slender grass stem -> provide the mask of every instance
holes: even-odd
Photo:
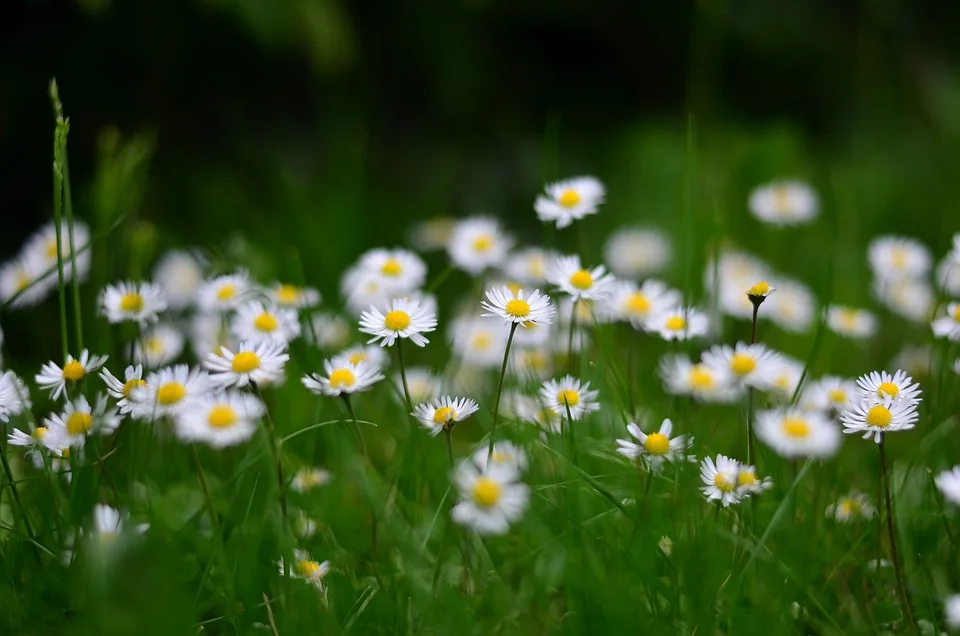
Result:
[[[571,317],[568,338],[568,360],[568,372],[573,375],[574,367],[574,354],[573,350],[574,336],[576,325],[578,299],[576,299],[572,302]]]
[[[21,500],[14,476],[6,454],[7,449],[3,443],[3,435],[0,435],[0,462],[3,468],[17,512],[26,533],[32,542],[36,545],[36,538]]]
[[[402,385],[408,414],[412,414],[413,408],[408,385],[404,360],[402,343],[404,339],[398,338],[396,342],[397,346],[397,353]]]
[[[82,351],[84,347],[80,293],[80,282],[74,234],[74,223],[68,159],[66,152],[66,148],[64,144],[63,165],[63,201],[67,224],[67,230],[72,272],[71,280],[74,324],[77,350]],[[66,138],[63,143],[66,144]]]
[[[379,585],[383,588],[383,583],[379,569],[378,558],[378,519],[376,507],[371,499],[371,563],[374,576]],[[373,470],[373,463],[371,458],[351,400],[349,394],[342,394],[342,397],[353,423],[354,429],[356,434],[358,445],[363,455],[366,467]]]
[[[886,522],[891,554],[899,589],[909,623],[913,632],[917,634],[917,628],[914,618],[913,608],[901,567],[898,551],[890,490],[889,477],[886,466],[885,439],[882,435],[879,445],[880,462],[886,512]]]
[[[275,459],[278,490],[278,498],[283,520],[284,527],[289,529],[289,522],[287,502],[285,488],[285,480],[282,465],[282,460],[277,436],[277,432],[268,408],[264,409],[265,416],[263,420],[267,426],[266,435]],[[257,395],[266,407],[261,388],[257,385],[255,385]]]
[[[487,468],[489,468],[491,460],[493,456],[493,451],[496,438],[496,433],[499,415],[500,406],[505,378],[506,369],[509,359],[509,355],[514,337],[519,323],[513,323],[511,326],[503,357],[494,406],[493,417],[493,422],[489,439],[488,445]]]
[[[449,426],[444,426],[444,432],[449,462],[452,469],[455,465],[452,436],[452,430]],[[492,452],[488,454],[488,460],[487,465],[489,468],[489,458]]]
[[[69,128],[69,122],[63,119],[62,113],[59,109],[59,99],[55,99],[56,121],[54,140],[53,187],[53,208],[57,257],[58,291],[60,325],[63,356],[66,362],[69,350],[66,302],[66,291],[63,256],[63,239],[62,234],[63,174],[66,139]],[[55,94],[56,86],[55,81],[50,89]]]

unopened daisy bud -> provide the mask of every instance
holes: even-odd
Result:
[[[766,281],[758,281],[747,290],[746,294],[751,303],[757,308],[771,293],[775,291],[775,288],[771,287]]]

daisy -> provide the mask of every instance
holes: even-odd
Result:
[[[944,602],[944,609],[945,621],[950,628],[956,629],[960,629],[960,594],[955,594],[947,597]]]
[[[371,305],[381,306],[387,303],[390,299],[388,286],[377,272],[364,270],[357,266],[353,266],[344,273],[341,279],[341,294],[344,298],[348,312],[353,315],[358,316]]]
[[[866,310],[840,306],[829,306],[826,320],[829,328],[839,335],[857,339],[869,338],[875,334],[877,329],[877,320],[873,313]]]
[[[469,398],[456,398],[449,396],[444,396],[431,402],[418,404],[411,414],[433,435],[438,435],[441,431],[453,429],[457,422],[463,421],[478,410],[477,402]]]
[[[266,291],[270,299],[276,306],[285,309],[292,309],[296,310],[310,308],[317,306],[320,302],[321,298],[319,293],[316,289],[308,287],[301,287],[288,283],[275,283]]]
[[[143,367],[139,364],[135,367],[130,365],[125,369],[123,382],[105,368],[101,370],[100,375],[106,385],[108,394],[117,401],[117,406],[120,413],[125,415],[138,411],[139,403],[132,399],[135,389],[147,387],[146,383],[143,379]]]
[[[705,315],[693,308],[676,306],[646,320],[644,327],[646,331],[659,333],[660,337],[667,341],[678,340],[685,340],[702,336],[707,333],[709,322]]]
[[[653,473],[659,473],[662,469],[665,462],[696,461],[696,457],[686,455],[685,451],[689,450],[693,443],[693,438],[680,435],[671,438],[672,430],[672,423],[670,419],[664,419],[658,431],[646,435],[637,424],[633,423],[628,424],[627,429],[628,433],[637,440],[639,444],[620,438],[616,440],[618,445],[617,452],[630,459],[641,459]]]
[[[311,320],[311,328],[308,332],[311,338],[316,337],[314,345],[326,349],[336,350],[342,348],[349,340],[352,326],[345,320],[336,314],[321,312],[314,315]]]
[[[150,283],[121,282],[116,285],[107,285],[99,297],[99,310],[101,315],[105,316],[110,323],[117,323],[130,321],[144,325],[157,320],[157,316],[167,308],[167,303],[164,292],[159,285]]]
[[[315,373],[303,376],[300,381],[308,389],[317,395],[334,396],[346,395],[367,390],[375,383],[384,378],[379,368],[363,361],[354,363],[344,357],[336,357],[331,360],[324,360],[325,376]]]
[[[859,518],[869,519],[873,516],[875,509],[866,495],[856,491],[852,491],[848,495],[842,496],[834,503],[826,507],[826,516],[833,517],[838,523],[848,523]]]
[[[779,357],[777,353],[770,350],[761,344],[748,344],[738,341],[734,347],[723,345],[715,345],[701,355],[703,364],[717,372],[726,372],[733,381],[741,385],[752,387],[762,390],[766,390],[772,387],[775,380],[776,373],[779,368]]]
[[[493,464],[487,469],[481,470],[472,461],[462,461],[456,470],[454,480],[463,500],[451,509],[451,516],[456,523],[469,527],[484,535],[506,533],[511,523],[519,519],[522,515],[529,502],[529,487],[516,481],[516,473],[508,467]]]
[[[196,358],[203,361],[209,353],[219,353],[222,347],[235,348],[239,343],[233,336],[221,315],[214,313],[201,313],[193,316],[190,323],[189,331],[191,343],[191,348]],[[160,342],[149,342],[143,344],[159,346]]]
[[[411,400],[415,403],[430,401],[440,394],[442,387],[441,378],[431,370],[423,367],[411,367],[406,370],[407,382]],[[392,377],[399,396],[403,394],[402,376],[398,373]]]
[[[960,505],[960,466],[955,466],[950,470],[944,471],[938,474],[935,478],[935,482],[945,499],[956,505]]]
[[[762,317],[768,318],[784,330],[794,332],[808,331],[814,319],[815,301],[814,297],[807,287],[797,282],[782,277],[777,280],[777,292],[768,297],[764,305],[765,309],[758,314]]]
[[[942,259],[936,268],[936,282],[938,287],[947,295],[953,297],[960,296],[960,252],[952,252]]]
[[[200,369],[191,370],[187,365],[182,364],[160,369],[151,373],[146,377],[145,384],[134,387],[129,391],[129,401],[137,405],[132,412],[135,417],[157,420],[176,413],[190,399],[201,396],[210,390],[210,377]]]
[[[946,338],[951,341],[960,341],[960,302],[950,302],[947,307],[947,314],[934,320],[931,324],[934,336],[938,338]]]
[[[507,331],[500,325],[479,317],[466,315],[455,319],[450,324],[450,340],[453,351],[457,359],[470,366],[481,369],[493,369],[501,366],[508,335]]]
[[[268,306],[259,301],[252,301],[239,306],[232,322],[232,330],[234,335],[241,340],[254,344],[258,344],[262,342],[271,342],[285,345],[299,336],[301,327],[296,310],[282,309],[276,306]]]
[[[555,313],[555,309],[548,296],[536,289],[525,298],[523,289],[513,292],[506,287],[489,289],[486,293],[487,301],[481,301],[481,306],[489,313],[484,313],[481,317],[499,317],[512,324],[530,324],[537,325],[550,324]]]
[[[796,391],[803,376],[804,364],[783,354],[779,354],[777,358],[777,363],[770,389],[785,399],[791,399]]]
[[[478,275],[488,268],[496,266],[503,262],[513,242],[502,232],[499,222],[492,218],[484,217],[472,217],[457,222],[452,231],[446,247],[453,265],[474,276]]]
[[[196,300],[198,291],[203,280],[202,259],[196,253],[182,250],[172,250],[165,253],[154,266],[152,274],[153,280],[164,291],[169,308],[176,310],[182,310],[192,305]]]
[[[303,493],[318,487],[325,485],[331,481],[332,477],[330,472],[321,468],[311,467],[303,467],[297,471],[291,483],[291,487],[298,493]]]
[[[890,365],[892,367],[902,369],[912,376],[925,377],[930,377],[931,373],[932,357],[933,352],[929,346],[922,345],[918,346],[904,345],[893,358]]]
[[[43,265],[38,258],[30,258],[28,254],[23,254],[4,263],[0,268],[0,302],[9,304],[10,309],[18,309],[33,306],[44,300],[57,285],[57,279],[50,276],[42,277],[47,272],[43,269]]]
[[[51,361],[43,365],[40,373],[35,376],[35,381],[40,388],[51,391],[51,399],[56,400],[65,391],[67,381],[74,385],[84,378],[86,374],[96,370],[107,360],[109,356],[91,356],[85,348],[77,359],[68,354],[63,369]]]
[[[510,254],[503,266],[503,273],[511,279],[530,285],[546,283],[547,264],[557,258],[556,254],[537,247],[530,247],[518,250]]]
[[[716,460],[709,457],[704,458],[700,467],[701,480],[705,485],[700,489],[709,501],[719,501],[725,508],[732,504],[740,503],[742,494],[738,490],[738,475],[740,466],[738,462],[723,455],[717,455]]]
[[[512,351],[509,369],[511,374],[522,379],[532,379],[540,381],[547,379],[552,373],[553,366],[551,353],[544,348],[526,347],[518,347]]]
[[[726,403],[736,400],[741,394],[740,388],[736,385],[730,372],[723,368],[714,368],[702,363],[693,363],[688,357],[680,355],[665,356],[661,361],[659,371],[667,393],[673,395],[688,395],[700,401]]]
[[[876,443],[880,443],[883,434],[895,431],[913,429],[918,418],[916,402],[902,399],[896,400],[890,396],[882,397],[862,398],[859,404],[840,413],[840,419],[844,427],[843,432],[847,434],[863,434],[864,439],[873,438]]]
[[[427,268],[422,259],[413,252],[403,249],[373,249],[362,255],[359,261],[359,270],[364,272],[373,273],[381,279],[387,291],[399,291],[404,292],[420,288],[425,283]]]
[[[228,390],[221,392],[204,394],[187,400],[174,416],[176,433],[179,439],[185,442],[203,442],[215,448],[222,448],[238,444],[250,438],[257,431],[257,422],[265,414],[265,408],[262,402],[255,396],[235,390]]]
[[[509,441],[503,440],[494,443],[492,456],[489,452],[488,444],[483,444],[471,455],[471,459],[480,471],[486,470],[488,463],[492,467],[501,468],[505,471],[512,471],[514,475],[518,476],[527,469],[528,463],[527,456],[523,450]]]
[[[509,392],[504,397],[504,412],[517,419],[555,433],[561,432],[562,421],[559,415],[550,408],[544,405],[539,399],[516,392]]]
[[[875,371],[858,378],[857,385],[864,396],[879,400],[888,397],[896,401],[902,401],[919,402],[921,391],[919,383],[912,383],[912,378],[903,371],[899,369],[892,375],[884,371],[879,372]]]
[[[594,301],[606,297],[610,292],[614,278],[608,274],[602,265],[589,270],[583,268],[579,255],[559,257],[547,271],[547,281],[556,286],[563,292],[569,295],[574,302],[583,299]]]
[[[88,226],[75,218],[71,226],[65,219],[61,223],[61,241],[59,253],[62,258],[65,283],[71,281],[74,275],[73,268],[75,259],[78,272],[78,279],[82,281],[86,279],[90,268],[90,235]],[[21,253],[23,259],[37,262],[40,272],[52,271],[44,279],[52,279],[52,286],[57,287],[58,248],[55,222],[49,222],[34,233],[26,242]],[[74,250],[71,254],[71,244]]]
[[[331,566],[329,561],[318,562],[311,557],[305,550],[294,550],[294,560],[290,567],[289,571],[292,578],[300,579],[313,586],[323,593],[325,586],[323,582],[324,577],[328,575],[331,570]],[[278,563],[279,571],[281,575],[285,575],[287,568],[282,559]]]
[[[436,315],[421,307],[419,301],[404,299],[392,300],[388,305],[384,314],[371,304],[370,310],[362,313],[360,319],[360,331],[373,335],[368,344],[380,341],[380,346],[392,346],[398,338],[406,338],[416,345],[422,347],[429,342],[422,334],[428,332],[434,331],[437,325]]]
[[[241,303],[245,301],[253,291],[253,287],[247,272],[241,271],[237,273],[217,276],[202,283],[197,292],[197,302],[200,309],[209,312],[213,311],[222,312],[234,309]]]
[[[0,374],[0,422],[7,422],[11,416],[16,416],[30,409],[32,405],[27,387],[21,378],[11,371],[7,371]]]
[[[19,429],[14,428],[7,438],[8,444],[26,449],[25,456],[34,460],[38,459],[41,466],[43,465],[43,461],[42,450],[46,450],[59,457],[62,453],[59,444],[51,444],[53,440],[53,436],[49,436],[50,429],[45,426],[38,426],[30,433],[23,432]]]
[[[650,319],[661,314],[678,305],[682,302],[682,296],[679,291],[670,288],[660,281],[653,279],[648,279],[639,287],[631,281],[617,280],[611,288],[611,294],[604,304],[607,312],[611,314],[614,319],[630,323],[636,329],[640,330],[646,327]]]
[[[922,278],[930,272],[932,265],[932,256],[929,249],[922,243],[915,238],[887,235],[874,238],[870,242],[867,249],[868,261],[875,277],[883,279]]]
[[[741,499],[745,499],[755,494],[759,494],[773,487],[773,482],[769,477],[759,478],[756,473],[756,467],[742,464],[738,464],[738,469],[736,478],[738,495]]]
[[[375,345],[356,345],[339,353],[337,357],[345,359],[351,363],[356,364],[360,362],[365,362],[370,366],[382,368],[388,365],[391,360],[383,348]]]
[[[167,324],[159,324],[150,329],[135,343],[133,351],[133,361],[138,364],[142,364],[149,368],[157,368],[169,364],[178,358],[182,352],[185,338],[179,329]]]
[[[776,288],[772,287],[765,280],[760,280],[748,288],[745,293],[752,305],[758,305],[764,301],[770,294],[776,291]]]
[[[932,286],[924,279],[879,279],[874,279],[873,290],[875,297],[892,312],[914,323],[924,323],[931,320],[936,304],[936,295]]]
[[[825,458],[834,455],[837,451],[841,442],[839,429],[821,413],[816,411],[805,411],[793,408],[758,411],[756,418],[756,434],[758,439],[765,443],[781,456],[791,459],[799,457]]]
[[[544,195],[539,195],[535,202],[534,207],[539,220],[546,222],[555,222],[558,229],[566,228],[574,221],[596,213],[598,206],[604,202],[605,188],[599,180],[591,176],[583,176],[560,181],[546,185]]]
[[[53,413],[44,420],[44,425],[53,435],[62,435],[67,446],[82,446],[87,436],[101,433],[106,434],[112,432],[119,426],[121,419],[114,410],[107,407],[107,397],[103,395],[98,396],[95,405],[91,406],[86,397],[81,395],[72,401],[67,401],[63,412],[59,414]]]
[[[600,406],[596,399],[599,393],[598,391],[589,389],[590,382],[582,383],[579,379],[567,375],[559,380],[547,380],[540,389],[540,397],[544,405],[552,410],[562,418],[568,418],[572,420],[579,420],[587,413],[599,410]]]
[[[817,195],[811,187],[805,183],[797,181],[775,181],[755,189],[750,195],[748,205],[754,217],[766,223],[783,226],[805,224],[814,219],[819,214],[819,203]]]
[[[834,376],[824,376],[818,380],[804,386],[799,403],[802,409],[835,413],[848,408],[859,399],[859,391],[855,381]]]
[[[444,249],[448,245],[455,223],[454,219],[447,217],[437,217],[413,224],[408,233],[408,242],[416,249],[421,252],[426,252]]]
[[[100,542],[101,546],[112,543],[116,539],[123,533],[125,516],[120,511],[105,504],[97,504],[94,509],[93,518],[93,523],[94,535]],[[149,528],[149,524],[139,524],[134,527],[135,532],[139,534],[146,532]]]
[[[241,388],[251,383],[256,385],[277,384],[282,381],[284,366],[289,359],[285,344],[264,341],[256,345],[243,341],[235,351],[222,347],[220,353],[210,353],[203,364],[211,373],[210,379],[213,384],[220,387],[236,386]]]
[[[669,238],[661,231],[650,228],[634,227],[619,230],[608,239],[604,246],[604,261],[616,276],[635,280],[658,273],[668,265],[672,257],[672,249]]]

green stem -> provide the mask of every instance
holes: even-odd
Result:
[[[264,411],[265,415],[264,420],[267,425],[266,433],[276,464],[276,469],[278,489],[278,498],[284,525],[289,530],[288,510],[285,489],[285,481],[282,466],[281,456],[277,439],[275,427],[268,409],[266,407]],[[256,392],[261,401],[266,406],[260,387],[255,384]]]
[[[53,177],[53,206],[57,256],[58,288],[59,307],[62,347],[63,355],[65,364],[69,350],[66,304],[66,292],[63,257],[62,240],[62,215],[63,173],[62,156],[64,152],[66,133],[69,127],[63,120],[58,118],[55,132]]]
[[[72,270],[71,282],[75,332],[78,352],[84,349],[83,336],[80,294],[79,288],[80,282],[74,238],[74,223],[68,161],[66,150],[66,139],[64,139],[63,172],[63,196],[64,210],[66,215],[69,246]]]
[[[19,495],[14,476],[6,454],[7,449],[3,444],[2,435],[0,435],[0,462],[9,485],[13,500],[18,513],[27,535],[34,544],[37,544],[34,533]]]
[[[444,431],[448,456],[451,468],[453,468],[455,465],[452,437],[452,428],[445,426]],[[489,465],[489,454],[488,456],[488,467]]]
[[[383,584],[378,564],[378,520],[375,507],[371,499],[371,563],[374,576],[381,588],[383,588]],[[342,397],[352,420],[357,438],[359,447],[364,457],[365,465],[373,470],[373,463],[368,451],[360,425],[350,398],[349,394],[343,393]]]
[[[885,439],[882,435],[879,445],[880,461],[884,488],[887,528],[890,545],[891,559],[893,563],[900,593],[908,620],[914,633],[917,633],[917,627],[914,620],[912,604],[906,586],[899,559],[890,490],[889,479],[886,467]]]
[[[494,407],[492,427],[488,444],[487,468],[489,468],[493,455],[500,406],[505,378],[506,369],[508,362],[513,339],[519,323],[514,322],[511,326],[503,357],[498,384]],[[451,460],[452,458],[452,449],[451,451]]]
[[[397,352],[401,378],[408,414],[413,414],[413,408],[408,386],[403,355],[402,342],[403,338],[397,338]]]
[[[574,367],[574,360],[573,349],[574,335],[576,326],[577,308],[580,299],[575,299],[572,304],[569,334],[568,335],[568,371],[572,376]]]

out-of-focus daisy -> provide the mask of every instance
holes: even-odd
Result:
[[[45,299],[57,284],[57,279],[51,276],[42,277],[46,273],[43,267],[43,263],[37,258],[32,258],[27,254],[22,254],[0,265],[0,302],[6,303],[10,302],[9,308],[18,309],[33,306]],[[16,296],[15,300],[10,301]]]
[[[768,318],[784,330],[795,332],[808,331],[813,321],[816,302],[813,295],[807,287],[795,281],[779,278],[776,283],[777,292],[769,296],[764,304],[764,309],[759,312],[760,317]]]
[[[726,403],[735,400],[741,393],[729,372],[722,368],[713,368],[701,363],[693,363],[688,357],[681,355],[672,355],[663,357],[660,363],[660,375],[664,382],[666,392],[672,395],[688,395],[701,401]]]
[[[414,224],[410,229],[407,239],[413,247],[419,251],[426,252],[443,249],[447,246],[455,224],[454,219],[447,217],[437,217]]]
[[[488,469],[480,470],[473,461],[462,461],[455,472],[454,480],[463,500],[451,510],[452,519],[457,523],[471,528],[482,534],[505,534],[511,523],[519,519],[528,505],[529,497],[529,487],[516,481],[516,473],[509,468],[491,463]]]
[[[701,479],[704,485],[701,489],[708,501],[719,501],[724,507],[741,502],[741,494],[738,490],[738,482],[739,462],[723,455],[717,455],[716,460],[706,456],[701,463],[700,470]]]
[[[232,329],[235,336],[241,340],[256,344],[267,342],[286,344],[299,336],[301,327],[295,310],[281,308],[274,306],[268,306],[259,301],[251,301],[238,307],[232,322]]]
[[[342,348],[350,339],[351,328],[347,321],[335,314],[321,312],[314,315],[311,320],[313,329],[308,330],[308,334],[312,340],[315,333],[316,339],[315,345],[325,349],[331,349],[336,350]]]
[[[773,487],[773,481],[768,477],[761,478],[757,476],[756,466],[738,464],[737,479],[737,492],[740,498],[744,499],[755,494],[759,494]]]
[[[911,376],[923,378],[931,376],[931,368],[934,368],[936,357],[932,356],[933,352],[929,346],[922,345],[918,346],[904,345],[893,358],[889,366],[893,368],[897,368],[902,369]]]
[[[112,545],[120,536],[124,531],[124,517],[119,510],[104,504],[98,504],[94,507],[93,516],[93,536],[99,543],[100,547],[107,547]],[[138,533],[143,533],[149,528],[148,524],[141,524],[135,528]]]
[[[135,344],[133,352],[133,361],[138,364],[142,364],[149,368],[156,368],[169,364],[178,358],[182,352],[184,344],[184,336],[177,328],[167,324],[159,324],[147,331]]]
[[[934,336],[938,338],[946,338],[952,341],[960,341],[960,302],[950,302],[947,307],[946,315],[940,317],[934,320],[931,324]]]
[[[638,227],[620,229],[608,239],[604,246],[604,261],[616,276],[635,280],[661,272],[670,261],[672,256],[672,249],[669,238],[657,229]]]
[[[48,445],[52,440],[48,438],[49,429],[45,426],[38,426],[32,432],[28,433],[15,428],[8,434],[7,441],[9,445],[25,448],[25,456],[32,459],[39,459],[39,464],[43,464],[42,450],[46,449],[58,457],[62,452],[58,445]]]
[[[170,308],[176,310],[187,308],[195,302],[200,285],[203,280],[203,271],[199,257],[195,254],[188,251],[178,250],[173,250],[165,253],[153,268],[153,279],[163,290]]]
[[[99,311],[111,323],[117,323],[129,321],[144,324],[157,321],[157,315],[165,310],[167,306],[165,295],[160,286],[152,283],[140,283],[123,281],[115,285],[107,285],[99,297]]]
[[[832,376],[824,376],[818,380],[805,385],[800,398],[799,403],[803,409],[821,411],[828,413],[836,413],[847,408],[859,399],[859,392],[856,384],[853,380]]]
[[[773,380],[770,386],[771,390],[777,393],[784,399],[791,399],[798,387],[803,376],[804,364],[783,354],[779,354],[777,358],[776,370],[773,375]]]
[[[384,378],[378,367],[373,366],[366,362],[362,361],[354,363],[344,357],[337,357],[331,360],[324,360],[325,375],[315,373],[304,376],[301,381],[304,386],[315,394],[329,396],[337,396],[359,392],[367,390],[375,383]]]
[[[64,276],[65,282],[72,281],[74,274],[72,261],[76,260],[79,281],[85,280],[90,268],[90,235],[88,226],[75,218],[72,225],[72,239],[73,253],[71,253],[71,227],[64,219],[61,223],[61,246],[59,252],[62,256]],[[22,251],[22,259],[38,262],[40,272],[44,272],[56,268],[58,263],[58,256],[56,226],[54,222],[49,222],[36,231],[26,242]],[[58,275],[55,271],[46,278],[51,278],[55,288]]]
[[[398,338],[407,338],[415,345],[424,347],[429,341],[421,334],[435,330],[437,324],[436,315],[422,308],[419,301],[407,299],[397,299],[391,301],[384,312],[371,305],[370,310],[363,312],[360,318],[360,331],[374,336],[367,343],[380,342],[381,346],[392,346]]]
[[[543,429],[556,433],[561,431],[561,416],[544,404],[540,399],[517,393],[511,393],[504,397],[504,412],[512,413],[513,417],[527,423],[533,424]]]
[[[756,415],[756,436],[783,457],[790,458],[804,457],[825,458],[834,455],[837,451],[841,442],[839,429],[820,412],[789,408],[761,411]]]
[[[538,324],[531,322],[521,322],[514,335],[514,345],[519,353],[520,348],[539,348],[546,347],[550,342],[551,336],[559,332],[554,325],[542,324]]]
[[[68,446],[82,446],[87,436],[95,434],[106,434],[111,432],[119,426],[121,419],[114,409],[108,407],[106,395],[99,395],[94,406],[90,405],[85,396],[81,395],[72,401],[67,401],[63,412],[51,414],[44,421],[44,426],[53,434],[62,435]]]
[[[343,274],[341,282],[341,293],[345,300],[346,307],[350,314],[358,316],[371,305],[379,306],[385,304],[389,301],[389,290],[387,284],[377,272],[363,270],[358,266],[353,266]]]
[[[657,333],[665,340],[685,340],[700,337],[707,333],[709,322],[706,316],[694,308],[675,306],[647,320],[644,327],[648,331]]]
[[[604,298],[610,293],[614,278],[608,274],[603,266],[598,266],[588,270],[583,267],[579,255],[560,257],[548,267],[547,280],[569,296],[575,301],[585,299],[593,301]]]
[[[878,372],[874,371],[858,378],[857,384],[863,395],[875,399],[882,399],[888,397],[896,401],[909,401],[914,402],[919,401],[921,392],[920,385],[912,382],[912,378],[903,371],[899,369],[892,375],[885,371]]]
[[[518,347],[511,352],[511,363],[508,368],[511,374],[522,379],[528,379],[543,380],[550,376],[553,368],[552,357],[549,351],[541,348],[531,347]]]
[[[114,376],[107,368],[101,370],[100,375],[106,386],[108,394],[117,401],[117,405],[121,414],[127,414],[137,410],[138,404],[132,397],[135,389],[146,387],[146,383],[143,377],[143,367],[139,363],[136,367],[132,366],[126,367],[123,381]]]
[[[955,466],[950,470],[944,471],[938,474],[935,478],[935,482],[945,499],[956,505],[960,505],[960,466]]]
[[[859,519],[867,519],[872,518],[875,510],[868,497],[864,494],[856,491],[853,491],[848,494],[840,497],[834,504],[830,504],[826,509],[826,515],[833,518],[840,523],[847,523]]]
[[[875,277],[885,279],[918,278],[924,277],[930,272],[932,265],[932,256],[929,249],[922,243],[914,238],[889,235],[873,238],[868,245],[867,251],[868,261]]]
[[[748,204],[753,216],[761,221],[775,225],[796,225],[808,223],[818,215],[819,209],[819,203],[817,195],[810,186],[803,182],[786,180],[772,182],[757,188],[750,195]]]
[[[457,222],[451,234],[447,247],[451,262],[457,267],[475,276],[487,269],[502,263],[513,241],[502,232],[499,222],[492,218],[484,217],[471,217]]]
[[[255,396],[235,390],[229,390],[224,392],[210,393],[191,398],[175,413],[175,424],[177,437],[185,442],[203,442],[215,448],[222,448],[238,444],[248,439],[256,432],[257,422],[264,414],[265,408],[261,401]]]
[[[303,467],[296,472],[291,482],[291,486],[293,490],[299,493],[307,492],[316,488],[328,484],[332,479],[332,474],[328,471],[324,469],[315,467]]]
[[[947,625],[953,629],[960,629],[960,594],[954,594],[947,597],[944,602],[944,614]]]
[[[555,259],[557,255],[537,247],[528,247],[516,251],[510,254],[503,267],[504,274],[511,279],[524,284],[536,285],[546,282],[547,265]]]
[[[605,188],[599,180],[591,176],[583,176],[560,181],[546,185],[544,194],[538,196],[535,202],[534,207],[539,220],[546,222],[555,222],[558,229],[564,228],[572,224],[574,220],[579,220],[590,214],[595,214],[599,205],[604,202]]]
[[[203,283],[199,288],[197,294],[198,305],[202,311],[228,311],[234,309],[248,299],[254,289],[247,273],[241,271],[237,273],[217,276]]]
[[[467,418],[478,410],[477,402],[469,398],[457,398],[449,396],[443,396],[431,402],[418,404],[411,414],[433,435],[438,435],[441,431],[451,429],[457,423]]]
[[[300,579],[313,586],[319,590],[324,592],[325,586],[323,580],[331,570],[331,566],[329,561],[318,562],[311,557],[308,552],[299,549],[294,551],[294,559],[289,567],[289,571],[292,578]],[[278,563],[279,573],[283,576],[288,568],[281,559]]]
[[[429,369],[422,367],[411,367],[406,370],[407,382],[411,400],[415,403],[426,402],[433,399],[439,395],[442,388],[442,382],[440,377],[435,373]],[[402,380],[398,372],[394,377],[394,384],[399,394],[403,393]]]
[[[369,251],[362,255],[359,261],[359,267],[361,271],[372,272],[379,276],[383,282],[387,291],[407,291],[419,288],[424,284],[427,271],[426,266],[420,257],[411,251],[402,249],[382,249],[378,248]]]
[[[734,347],[723,345],[715,345],[701,355],[702,363],[718,373],[726,373],[737,383],[763,390],[769,389],[773,385],[779,365],[779,355],[760,344],[748,344],[738,341]]]
[[[267,289],[268,296],[275,305],[281,308],[298,310],[317,306],[320,302],[320,294],[316,289],[309,287],[302,287],[288,283],[275,283]]]
[[[935,280],[938,287],[943,290],[943,293],[951,297],[956,297],[960,296],[960,251],[956,250],[949,253],[941,260],[936,269]]]
[[[540,397],[544,405],[550,408],[562,418],[569,418],[573,420],[579,420],[587,413],[598,410],[600,406],[596,400],[599,394],[597,390],[590,390],[590,382],[582,383],[579,379],[567,375],[558,380],[547,380],[540,389]]]
[[[235,348],[239,343],[234,337],[221,315],[214,313],[200,313],[192,316],[189,327],[189,334],[191,342],[191,348],[196,358],[202,361],[211,353],[219,353],[222,347]]]
[[[502,440],[494,443],[492,455],[487,444],[483,444],[471,455],[471,459],[481,471],[486,470],[488,463],[491,467],[495,466],[506,471],[512,471],[519,476],[527,467],[528,462],[526,454],[523,449],[508,441]]]
[[[617,280],[611,288],[611,294],[604,304],[615,319],[628,322],[636,329],[643,329],[647,326],[650,319],[663,313],[680,304],[682,300],[682,296],[679,291],[670,288],[660,281],[653,279],[648,279],[639,287],[631,281]]]
[[[918,418],[916,402],[909,400],[896,400],[888,396],[883,398],[864,398],[850,409],[845,410],[840,413],[840,419],[844,427],[843,432],[849,434],[863,434],[864,439],[873,438],[875,442],[879,443],[884,433],[912,429]]]
[[[263,341],[256,345],[242,341],[235,352],[224,347],[219,354],[210,353],[204,363],[205,368],[211,372],[210,380],[214,385],[222,387],[232,386],[243,387],[252,383],[257,385],[276,384],[282,382],[284,366],[289,359],[285,345],[267,341]]]
[[[389,364],[390,359],[384,349],[375,345],[356,345],[345,350],[339,353],[337,357],[345,359],[353,364],[364,362],[372,366],[382,368]]]
[[[488,313],[482,314],[483,317],[500,317],[508,323],[518,323],[539,325],[551,323],[556,310],[548,297],[537,289],[525,297],[524,290],[520,289],[515,294],[505,286],[501,289],[493,288],[486,292],[487,301],[481,301],[481,305]]]
[[[163,368],[151,373],[146,377],[145,384],[134,387],[129,391],[130,401],[136,404],[134,415],[144,418],[157,419],[176,413],[189,399],[201,396],[210,390],[210,379],[206,373],[198,369],[191,370],[186,364]]]
[[[40,373],[35,376],[35,381],[40,388],[51,392],[51,399],[56,400],[65,390],[67,382],[74,384],[83,379],[87,373],[95,371],[107,360],[108,356],[91,356],[85,348],[77,359],[68,354],[63,368],[51,361],[43,365]]]
[[[11,371],[5,371],[0,376],[0,422],[7,422],[11,416],[19,415],[32,407],[27,386],[20,377]]]
[[[508,333],[501,325],[485,319],[467,315],[458,318],[450,323],[450,339],[455,356],[464,363],[473,367],[486,369],[498,368],[502,361]]]
[[[307,539],[311,538],[316,534],[317,528],[317,522],[308,516],[302,511],[298,511],[293,520],[293,528],[296,535],[302,539]]]
[[[926,280],[909,278],[899,279],[882,279],[878,278],[874,280],[873,289],[875,297],[892,312],[914,323],[924,323],[931,319],[936,303],[936,296],[932,287]]]
[[[627,432],[640,443],[618,438],[616,441],[618,445],[617,452],[630,459],[638,459],[644,462],[651,472],[660,472],[665,462],[690,461],[696,461],[695,457],[684,454],[693,445],[693,438],[682,435],[672,437],[672,423],[670,419],[664,419],[658,431],[646,435],[636,423],[627,424]]]
[[[874,335],[877,329],[877,320],[873,313],[866,310],[841,306],[830,306],[827,312],[827,324],[831,330],[840,335],[858,339],[868,338]]]

